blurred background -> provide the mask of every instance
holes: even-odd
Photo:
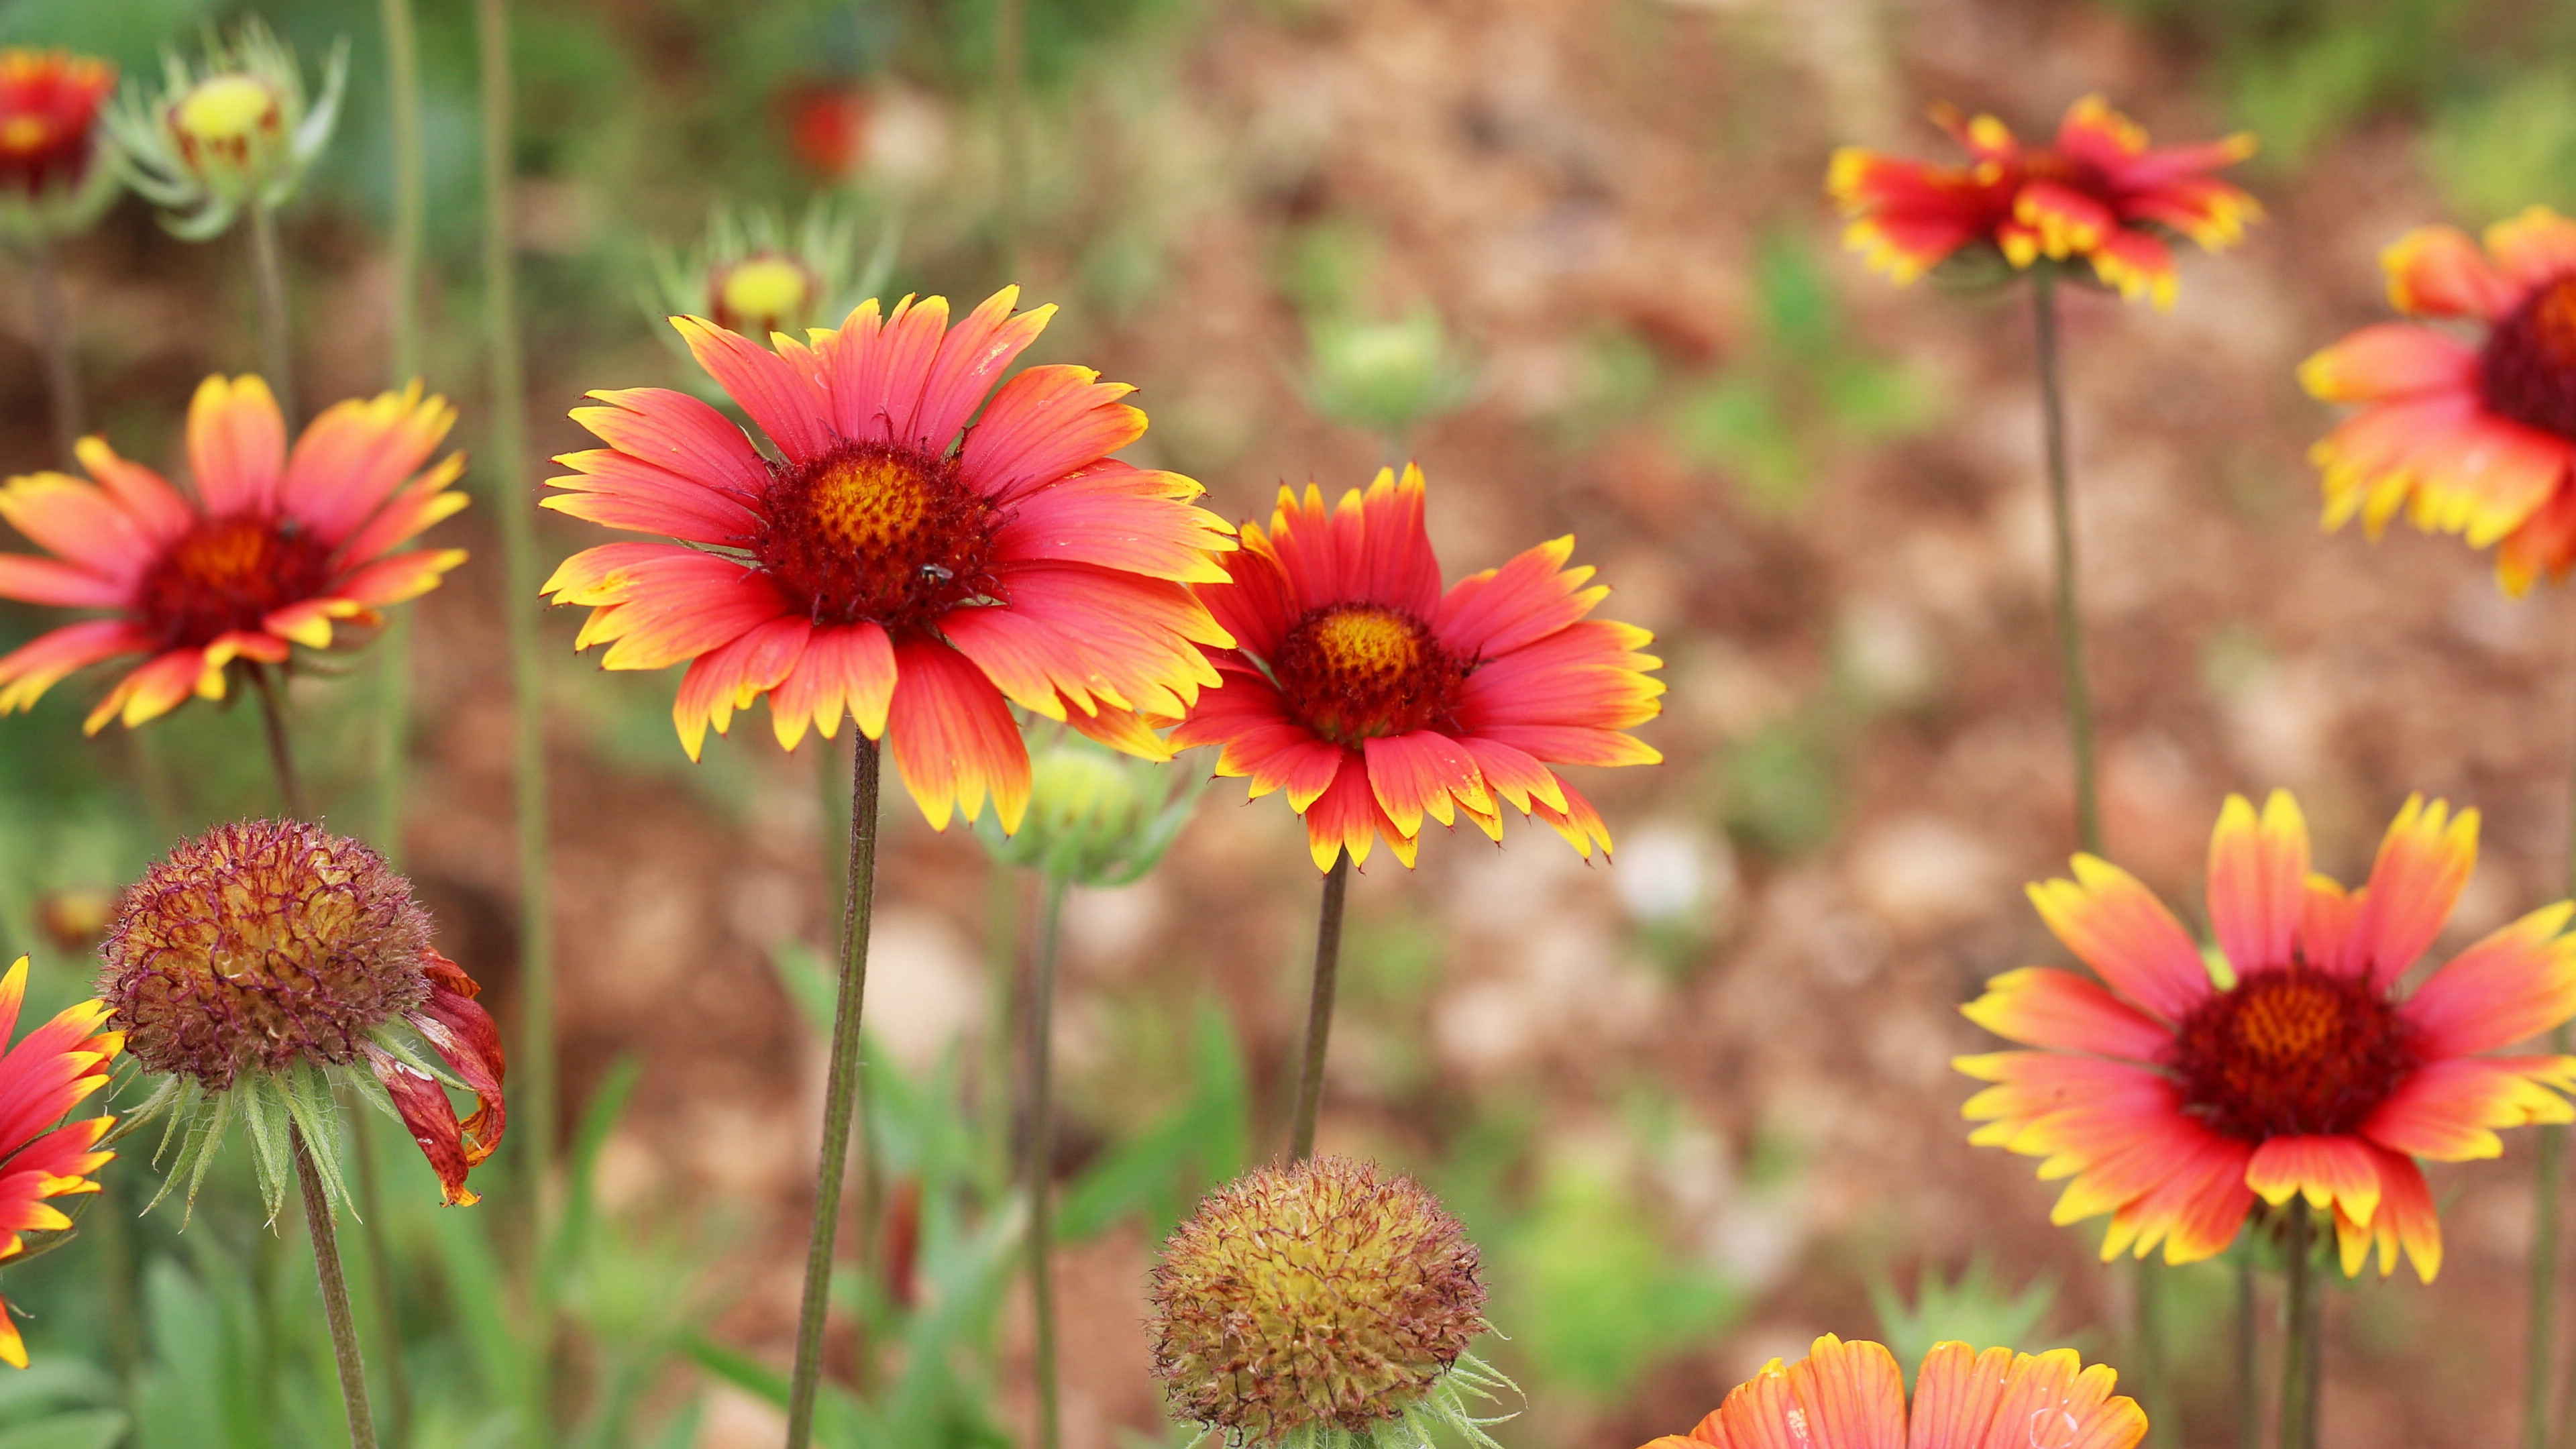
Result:
[[[2329,421],[2294,383],[2299,358],[2384,310],[2376,253],[2409,226],[2576,202],[2576,9],[2511,0],[1026,0],[1025,157],[1001,144],[994,0],[519,0],[516,228],[538,449],[586,446],[564,414],[588,388],[693,385],[659,313],[656,256],[685,279],[715,209],[834,207],[851,272],[971,303],[1008,279],[1064,309],[1028,360],[1082,362],[1138,387],[1153,429],[1131,456],[1200,478],[1228,518],[1264,516],[1280,483],[1343,488],[1408,455],[1430,475],[1430,527],[1452,578],[1564,532],[1667,662],[1662,767],[1578,775],[1613,825],[1617,863],[1586,865],[1543,829],[1431,838],[1412,873],[1380,854],[1356,883],[1323,1144],[1417,1172],[1483,1245],[1501,1365],[1529,1392],[1512,1449],[1618,1449],[1691,1424],[1735,1381],[1820,1332],[2118,1349],[2129,1276],[2094,1262],[2100,1224],[2054,1230],[2029,1161],[1967,1146],[1952,1055],[1992,1045],[1954,1011],[1993,972],[2063,958],[2019,893],[2072,850],[2027,317],[2015,298],[1892,288],[1841,253],[1820,184],[1837,143],[1948,157],[1923,110],[1945,98],[2039,136],[2094,90],[2171,142],[2251,128],[2264,148],[2238,175],[2271,213],[2240,252],[2187,258],[2171,314],[2080,292],[2066,302],[2077,490],[2112,852],[2195,919],[2203,848],[2224,791],[2297,790],[2329,871],[2355,879],[2408,791],[2480,806],[2487,844],[2452,945],[2559,894],[2576,705],[2576,619],[2554,590],[2509,602],[2457,541],[2320,535],[2305,447]],[[775,1441],[817,1127],[836,760],[778,751],[760,717],[689,765],[668,724],[676,677],[599,673],[547,619],[570,1216],[557,1241],[529,1243],[524,1183],[444,1214],[415,1155],[385,1152],[388,1250],[360,1286],[400,1326],[413,1444],[504,1444],[511,1396],[550,1391],[569,1444],[742,1447]],[[1158,874],[1075,899],[1059,1034],[1067,1443],[1117,1449],[1166,1443],[1139,1321],[1152,1246],[1202,1188],[1278,1148],[1301,1018],[1316,884],[1290,813],[1220,781]],[[832,1363],[873,1406],[837,1443],[999,1446],[1029,1438],[1026,1312],[1013,1270],[1007,1034],[1031,901],[1025,881],[892,805],[871,985],[870,1156]],[[333,1444],[338,1406],[298,1258],[264,1230],[241,1161],[180,1236],[172,1204],[137,1222],[151,1143],[137,1138],[73,1246],[6,1274],[39,1367],[0,1383],[0,1427],[41,1406],[93,1414],[93,1443]],[[78,679],[0,727],[0,940],[39,955],[39,997],[76,999],[107,895],[184,831],[268,806],[254,711],[195,705],[139,733],[79,736],[95,686]],[[2369,1280],[2333,1291],[2325,1437],[2338,1447],[2494,1445],[2512,1432],[2531,1183],[2525,1139],[2504,1163],[2433,1169],[2451,1249],[2439,1284]],[[515,1037],[510,722],[497,536],[488,504],[442,527],[476,557],[417,607],[416,721],[399,844],[441,931]],[[99,426],[126,455],[173,466],[189,390],[258,356],[243,238],[181,243],[132,198],[62,255]],[[340,35],[354,50],[341,131],[287,217],[303,396],[316,405],[386,385],[388,131],[374,6],[278,0],[259,9],[315,66]],[[429,170],[428,385],[457,399],[468,453],[487,452],[471,6],[420,0]],[[5,0],[0,40],[108,54],[139,79],[237,8],[202,0]],[[298,684],[309,770],[335,824],[376,821],[372,662]],[[2175,1275],[2169,1341],[2188,1440],[2230,1432],[2230,1264]],[[0,277],[0,468],[43,466],[45,402],[24,288]],[[555,1273],[568,1311],[555,1387],[529,1390],[504,1264]],[[42,628],[44,612],[0,603],[0,650]],[[547,514],[549,561],[605,535]]]

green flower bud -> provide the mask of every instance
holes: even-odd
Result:
[[[715,208],[703,239],[685,251],[657,246],[652,257],[652,280],[639,301],[665,339],[686,349],[662,320],[672,316],[697,316],[762,341],[775,331],[801,338],[809,326],[836,327],[859,302],[882,291],[892,269],[897,233],[891,219],[877,227],[873,244],[861,249],[862,215],[856,207],[828,200],[812,205],[793,226],[776,211]]]
[[[1438,314],[1425,306],[1394,322],[1330,317],[1309,323],[1311,370],[1308,385],[1309,400],[1318,411],[1346,425],[1400,439],[1420,423],[1460,405],[1474,388],[1474,369],[1451,345]]]
[[[129,91],[105,119],[126,156],[132,185],[142,196],[173,215],[166,222],[175,233],[190,240],[206,240],[227,229],[242,206],[279,207],[292,198],[303,176],[329,140],[346,80],[348,49],[345,39],[332,51],[319,101],[309,99],[298,58],[255,17],[245,22],[229,40],[214,40],[194,69],[174,53],[165,53],[163,85],[157,97]]]
[[[979,835],[997,861],[1040,871],[1084,887],[1129,885],[1152,869],[1169,849],[1195,807],[1206,778],[1181,765],[1141,760],[1109,749],[1068,730],[1051,743],[1032,746],[1031,804],[1018,832],[1005,836],[990,816],[978,824]]]

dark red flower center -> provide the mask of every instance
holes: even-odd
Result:
[[[953,458],[932,458],[914,450],[876,443],[847,443],[809,464],[780,470],[760,502],[761,522],[751,541],[752,553],[792,601],[819,626],[869,621],[890,627],[928,625],[943,613],[973,599],[998,597],[1001,588],[992,571],[993,536],[1001,517],[992,503],[965,483]]]
[[[2576,439],[2576,273],[2541,287],[2494,327],[2478,358],[2482,395],[2489,409],[2502,416],[2567,438]]]
[[[1324,739],[1352,746],[1368,738],[1401,734],[1445,723],[1454,711],[1467,668],[1436,640],[1426,625],[1405,611],[1368,604],[1339,604],[1310,612],[1288,631],[1270,664],[1290,712]]]
[[[2170,1065],[2181,1083],[2188,1108],[2227,1136],[2256,1141],[2275,1136],[2350,1133],[2405,1079],[2417,1060],[2391,1003],[2366,983],[2292,965],[2251,971],[2233,988],[2200,1005],[2180,1024]]]
[[[176,542],[142,575],[136,598],[143,627],[158,637],[163,648],[202,647],[228,631],[257,631],[268,612],[319,595],[331,580],[331,549],[294,520],[252,515],[236,515],[202,520]]]

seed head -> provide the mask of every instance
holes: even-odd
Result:
[[[1328,1157],[1258,1170],[1211,1194],[1167,1242],[1151,1288],[1156,1369],[1175,1417],[1225,1429],[1231,1443],[1273,1445],[1309,1424],[1362,1434],[1424,1399],[1485,1326],[1477,1250],[1457,1220],[1414,1180],[1357,1160]]]
[[[369,1031],[422,1004],[430,993],[421,962],[430,941],[430,919],[412,900],[409,884],[367,846],[303,822],[260,820],[224,825],[180,846],[123,894],[102,945],[101,991],[132,1055],[151,1072],[190,1074],[209,1090],[223,1090],[243,1070],[278,1072],[301,1060],[340,1066],[354,1061]]]

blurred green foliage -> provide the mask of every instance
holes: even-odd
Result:
[[[1916,1367],[1935,1344],[1955,1340],[1980,1349],[2003,1346],[2034,1353],[2055,1344],[2042,1328],[2055,1302],[2057,1285],[2053,1278],[2037,1277],[2016,1292],[1990,1257],[1981,1252],[1971,1256],[1954,1277],[1946,1277],[1937,1265],[1927,1262],[1919,1268],[1910,1303],[1884,1277],[1870,1283],[1870,1297],[1885,1343],[1904,1370],[1910,1387]]]

